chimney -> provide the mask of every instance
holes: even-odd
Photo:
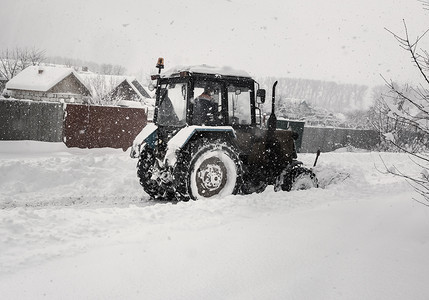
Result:
[[[38,74],[42,74],[44,70],[42,67],[39,67],[38,72]]]
[[[83,66],[82,69],[83,72],[88,72],[88,67],[87,66]]]

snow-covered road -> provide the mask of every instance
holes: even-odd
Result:
[[[164,203],[149,200],[140,187],[135,172],[135,161],[121,150],[105,149],[67,149],[62,144],[33,142],[2,142],[0,147],[0,294],[3,299],[427,299],[429,292],[429,209],[412,200],[414,192],[403,179],[381,173],[382,165],[379,153],[323,153],[316,171],[324,188],[312,190],[274,193],[272,187],[260,194],[178,203]],[[419,171],[404,154],[382,153],[383,161],[416,175]],[[315,156],[306,154],[299,158],[310,165]]]

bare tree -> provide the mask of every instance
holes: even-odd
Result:
[[[124,75],[126,71],[126,69],[122,66],[118,65],[106,64],[102,64],[100,68],[100,70],[101,74],[110,75]]]
[[[116,105],[121,99],[112,96],[112,90],[119,85],[123,78],[117,77],[119,76],[105,75],[96,74],[92,76],[83,76],[82,78],[86,86],[90,88],[92,96],[91,101],[90,99],[90,104],[99,105]]]
[[[115,65],[113,66],[112,75],[123,75],[127,72],[126,71],[125,67],[124,67],[120,65]]]
[[[429,0],[419,0],[417,1],[422,3],[423,7],[425,10],[429,10]]]
[[[9,80],[19,73],[21,71],[31,65],[37,65],[44,61],[45,57],[45,50],[41,50],[36,48],[17,48],[11,49],[7,48],[0,51],[0,75],[8,80]]]
[[[423,82],[415,86],[406,85],[401,86],[391,81],[385,80],[388,92],[379,104],[383,106],[380,111],[386,116],[385,120],[390,124],[391,128],[387,127],[385,134],[386,140],[400,150],[410,154],[410,162],[422,169],[420,175],[414,175],[406,174],[395,168],[387,168],[388,172],[406,178],[414,188],[417,193],[421,195],[423,200],[415,199],[419,202],[429,207],[429,52],[418,47],[418,44],[429,30],[429,29],[421,36],[412,41],[409,36],[407,25],[404,20],[404,32],[402,36],[389,31],[403,49],[409,53],[413,63],[420,75]],[[412,140],[407,144],[398,140],[398,130],[400,129],[415,134]]]
[[[379,133],[381,142],[379,145],[378,150],[385,151],[396,151],[399,149],[387,140],[384,139],[387,133],[391,134],[394,133],[395,138],[395,142],[398,146],[407,147],[410,145],[410,138],[409,129],[405,124],[401,122],[390,113],[391,107],[395,105],[396,101],[395,97],[392,97],[390,89],[387,85],[383,86],[378,86],[373,89],[373,96],[374,102],[368,112],[368,122],[372,129],[373,129]]]
[[[106,64],[99,64],[92,61],[87,61],[76,58],[72,58],[57,56],[49,57],[47,59],[48,63],[57,64],[61,64],[71,68],[75,68],[76,70],[81,69],[85,67],[92,72],[100,74],[109,75],[117,75],[121,76],[127,73],[126,68],[120,65]]]

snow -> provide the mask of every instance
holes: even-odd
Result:
[[[170,69],[166,71],[161,74],[162,77],[168,77],[181,72],[186,72],[208,74],[217,74],[225,76],[249,77],[252,77],[246,71],[234,69],[228,66],[211,66],[203,64],[204,65],[184,66],[177,66]]]
[[[132,76],[118,75],[112,75],[102,74],[91,72],[80,72],[79,75],[84,81],[91,81],[100,80],[103,84],[103,85],[107,86],[111,89],[113,89],[118,85],[124,81],[126,81],[130,83],[135,80],[136,80],[136,78]]]
[[[45,66],[29,66],[14,77],[6,84],[6,88],[9,89],[37,91],[46,92],[56,84],[69,75],[73,73],[78,77],[72,68],[53,67]],[[40,69],[42,73],[38,73]]]
[[[395,138],[393,132],[387,132],[389,133],[385,133],[383,134],[386,140],[388,141],[395,142]]]
[[[149,106],[146,104],[146,100],[152,101],[151,100],[153,99],[146,98],[142,98],[144,99],[143,102],[134,101],[130,100],[119,100],[117,104],[118,106],[134,108],[143,108],[148,110],[149,108],[153,109],[153,105]]]
[[[316,170],[323,188],[300,191],[274,193],[272,186],[260,194],[175,203],[149,200],[139,185],[136,176],[136,160],[129,157],[129,153],[114,149],[67,149],[64,144],[23,141],[0,141],[0,293],[2,299],[426,299],[429,292],[429,230],[429,210],[412,199],[417,196],[409,185],[401,178],[379,172],[384,169],[380,156],[386,163],[411,174],[419,174],[421,168],[410,163],[407,155],[394,153],[352,152],[321,153]],[[305,154],[298,157],[308,165],[312,164],[315,155]]]

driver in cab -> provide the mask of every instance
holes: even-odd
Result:
[[[193,123],[196,125],[215,125],[216,121],[216,117],[218,109],[218,105],[213,97],[214,91],[214,87],[208,83],[204,88],[204,92],[195,99],[193,114]]]

